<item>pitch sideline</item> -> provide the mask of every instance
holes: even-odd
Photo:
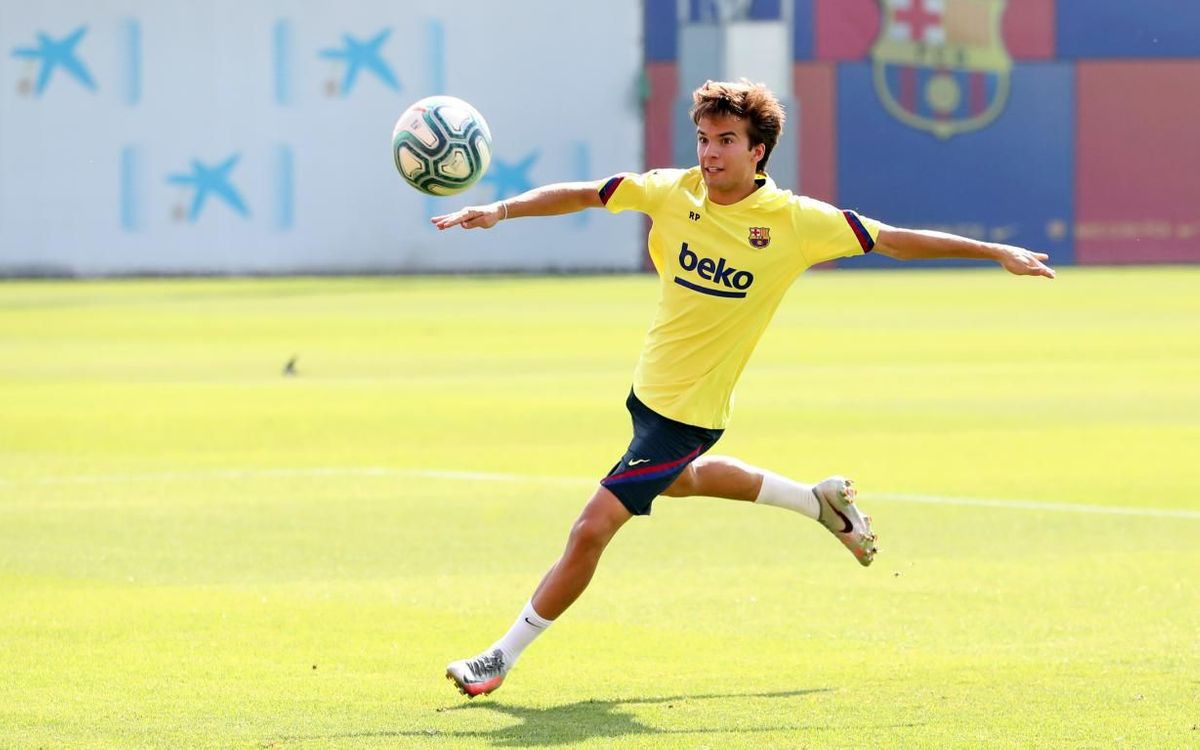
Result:
[[[363,476],[419,478],[459,481],[485,481],[515,483],[531,483],[542,482],[589,486],[597,484],[596,478],[421,469],[403,469],[380,467],[315,467],[309,468],[251,469],[219,469],[215,470],[117,475],[84,475],[14,479],[0,478],[0,489],[12,487],[46,485],[225,480],[284,478]],[[906,493],[866,492],[859,495],[868,502],[883,501],[951,506],[1078,513],[1093,515],[1112,515],[1200,520],[1200,510],[1151,508],[1062,503],[1032,500],[961,497]]]

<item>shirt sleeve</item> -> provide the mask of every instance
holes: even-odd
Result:
[[[635,210],[649,215],[660,205],[672,186],[679,182],[682,171],[673,169],[656,169],[642,174],[628,173],[619,174],[609,179],[599,191],[600,198],[604,206],[613,214],[628,210]]]
[[[804,254],[809,264],[814,265],[838,258],[855,256],[871,252],[875,245],[881,228],[881,223],[849,210],[842,210],[823,202],[806,198],[798,205],[794,218],[798,234],[801,239]]]

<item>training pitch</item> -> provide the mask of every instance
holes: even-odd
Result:
[[[617,536],[584,598],[531,647],[498,693],[468,703],[442,678],[447,661],[477,653],[507,628],[561,548],[574,515],[630,438],[624,396],[657,296],[653,277],[453,278],[6,282],[0,291],[0,748],[423,748],[558,747],[633,748],[1200,747],[1200,268],[1066,269],[1056,281],[1012,277],[998,270],[813,272],[798,281],[741,379],[733,423],[716,450],[810,482],[836,472],[855,478],[881,539],[877,562],[865,570],[819,525],[783,510],[709,499],[659,499],[651,519],[634,519]]]

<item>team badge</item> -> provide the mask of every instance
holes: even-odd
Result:
[[[930,132],[943,139],[985,127],[998,117],[1008,101],[1012,61],[1001,38],[1001,21],[1007,0],[881,0],[884,13],[881,33],[872,50],[875,87],[887,111],[907,125]]]
[[[750,227],[748,239],[750,245],[759,249],[767,247],[770,242],[770,231],[769,227]]]

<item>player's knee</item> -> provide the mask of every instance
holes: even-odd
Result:
[[[697,494],[699,480],[697,467],[693,464],[689,464],[679,475],[675,480],[662,494],[673,497],[684,497]]]
[[[585,515],[576,520],[570,532],[570,540],[571,546],[579,550],[590,550],[603,549],[611,538],[615,530],[602,520]]]

